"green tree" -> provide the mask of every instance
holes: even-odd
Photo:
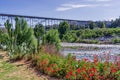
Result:
[[[28,30],[27,35],[26,35],[28,39],[26,39],[27,43],[26,41],[27,45],[27,46],[30,50],[32,52],[36,53],[37,51],[37,41],[34,36],[34,30],[30,27]]]
[[[63,41],[70,42],[77,42],[77,37],[76,33],[70,32],[71,31],[67,32],[64,36],[63,34]]]
[[[58,32],[59,30],[60,35],[60,39],[62,39],[63,35],[67,33],[70,29],[70,25],[65,21],[63,23],[62,21],[59,25]]]
[[[44,26],[41,24],[37,24],[34,29],[34,34],[37,39],[38,43],[38,47],[40,44],[40,39],[41,41],[43,37],[45,32]]]
[[[12,24],[11,25],[8,19],[5,23],[5,27],[7,30],[8,37],[7,41],[7,45],[6,46],[10,48],[8,48],[10,51],[10,56],[13,57],[15,55],[25,55],[27,53],[31,53],[35,52],[37,48],[36,47],[37,43],[35,37],[34,36],[34,32],[32,28],[30,27],[28,27],[27,22],[23,19],[15,18],[15,28],[13,31]]]
[[[98,26],[94,23],[96,22],[90,22],[89,24],[89,28],[92,29],[96,28]]]
[[[96,25],[100,28],[105,28],[106,27],[105,22],[102,22],[100,21],[96,23],[99,25]]]
[[[2,41],[2,31],[0,29],[0,47],[1,49]]]
[[[101,28],[105,28],[106,26],[104,22],[101,23]]]
[[[111,26],[109,27],[113,28],[120,27],[120,18],[116,18],[118,19],[111,21]]]
[[[49,32],[45,35],[45,39],[46,43],[53,45],[55,45],[59,51],[60,47],[60,40],[58,30],[51,29],[50,31],[47,31]]]
[[[14,43],[13,39],[14,41],[13,34],[12,25],[9,21],[8,19],[4,24],[7,31],[6,37],[7,35],[6,39],[7,38],[6,46],[9,51],[11,52],[15,51],[12,49],[14,49],[13,46],[14,48]],[[5,37],[4,35],[3,37]]]

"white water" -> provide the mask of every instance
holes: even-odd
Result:
[[[70,48],[62,48],[64,49],[60,52],[65,56],[69,53],[73,54],[71,55],[76,55],[76,58],[77,60],[87,58],[92,61],[94,57],[93,57],[96,53],[98,56],[100,60],[101,58],[103,62],[104,60],[103,56],[105,55],[105,54],[109,56],[110,57],[110,61],[113,61],[115,56],[120,57],[118,56],[120,53],[120,45],[118,45],[106,44],[108,45],[102,44],[103,45],[99,44],[89,44],[75,43],[61,43],[61,46],[66,47],[79,47],[74,49]],[[83,48],[80,48],[81,47]]]

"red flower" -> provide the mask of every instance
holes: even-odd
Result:
[[[72,75],[74,73],[71,71],[67,74]]]
[[[86,76],[87,75],[83,74],[83,77],[86,78]]]
[[[95,54],[94,57],[94,64],[97,65],[98,59],[98,55]]]
[[[47,68],[47,71],[50,71],[51,69],[52,68]]]
[[[89,62],[89,59],[88,58],[84,58],[85,63],[86,62]]]
[[[66,75],[66,78],[69,79],[71,77],[68,75]]]
[[[91,68],[91,69],[94,73],[98,72],[96,70],[96,68]]]
[[[95,75],[90,73],[89,76],[92,77]]]
[[[52,70],[52,73],[55,73],[56,71],[57,70]]]
[[[97,63],[98,61],[98,59],[94,59],[94,63]]]
[[[102,79],[103,77],[102,76],[98,76],[98,79]]]
[[[89,78],[85,79],[88,80],[92,80]]]
[[[112,68],[112,72],[115,73],[116,73],[116,69],[114,68]]]
[[[81,71],[79,67],[77,70],[77,73],[80,73]]]
[[[87,71],[86,70],[83,66],[82,69],[83,71]]]

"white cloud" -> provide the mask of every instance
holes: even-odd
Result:
[[[61,6],[65,7],[76,8],[85,7],[89,7],[94,5],[90,5],[86,4],[88,5],[80,4],[64,4]]]
[[[73,8],[65,7],[59,7],[55,10],[58,11],[64,11],[72,9]]]
[[[62,4],[61,6],[56,9],[56,11],[64,11],[77,8],[90,7],[94,6],[92,5],[87,5],[75,4]]]
[[[98,5],[100,4],[97,5],[93,4],[95,5],[87,4],[62,4],[60,7],[56,8],[56,11],[65,11],[73,9],[80,8],[91,7],[104,6],[111,6],[107,4]]]
[[[91,1],[102,2],[108,2],[113,0],[88,0],[86,1]]]

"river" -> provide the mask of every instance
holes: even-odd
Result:
[[[65,56],[69,54],[70,53],[73,55],[75,55],[77,60],[78,60],[86,58],[90,60],[91,61],[93,61],[94,57],[94,55],[98,55],[98,57],[101,61],[102,58],[102,61],[105,61],[105,56],[106,54],[108,58],[109,55],[109,61],[117,60],[114,58],[120,58],[120,56],[117,55],[120,55],[120,45],[108,44],[90,44],[76,43],[61,43],[62,48],[63,47],[61,51],[61,53]]]

